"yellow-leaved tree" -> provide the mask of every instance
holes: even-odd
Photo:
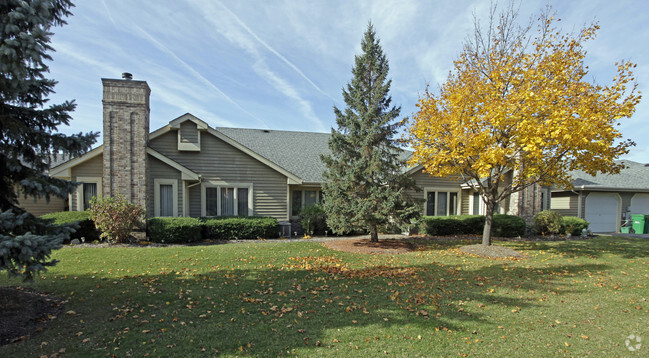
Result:
[[[415,151],[409,163],[423,165],[426,172],[436,176],[459,175],[482,196],[486,209],[486,221],[482,241],[484,245],[491,245],[491,227],[495,205],[515,193],[535,184],[562,187],[571,187],[570,171],[578,169],[592,175],[599,173],[618,173],[622,166],[613,161],[627,152],[633,141],[623,139],[617,128],[620,119],[631,116],[640,98],[632,72],[635,65],[629,62],[617,63],[617,76],[607,85],[593,83],[588,76],[588,67],[583,63],[586,55],[584,43],[594,38],[599,27],[596,23],[585,27],[576,33],[563,33],[557,29],[549,6],[527,26],[516,25],[517,12],[512,5],[500,14],[492,7],[488,26],[482,27],[474,20],[474,33],[467,40],[447,79],[436,95],[428,91],[421,96],[405,137]]]

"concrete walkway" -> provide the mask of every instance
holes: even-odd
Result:
[[[635,234],[619,233],[607,232],[605,233],[595,233],[593,234],[599,235],[612,236],[625,237],[640,238],[649,239],[649,234]]]

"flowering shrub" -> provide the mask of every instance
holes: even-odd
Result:
[[[142,220],[145,211],[141,206],[134,204],[128,202],[121,194],[116,197],[94,198],[91,200],[90,217],[94,222],[96,227],[101,231],[100,237],[112,243],[122,243],[127,242],[130,233]]]

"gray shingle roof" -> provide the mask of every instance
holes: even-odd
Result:
[[[323,181],[322,175],[326,168],[319,155],[327,155],[331,153],[328,144],[331,133],[303,132],[272,130],[217,127],[216,130],[264,157],[284,169],[294,174],[307,183],[319,183]],[[413,152],[403,150],[399,157],[402,161],[408,159]]]
[[[592,176],[580,171],[576,171],[570,172],[574,179],[573,184],[576,188],[581,189],[582,185],[584,189],[612,188],[615,189],[640,189],[649,190],[649,164],[645,164],[627,160],[620,161],[628,167],[621,170],[620,174],[610,175],[601,175]]]
[[[217,127],[216,130],[264,157],[277,165],[301,178],[305,182],[321,182],[325,166],[320,159],[320,154],[330,154],[328,143],[330,133],[297,132],[288,131],[234,128]]]

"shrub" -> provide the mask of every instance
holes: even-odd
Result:
[[[318,204],[314,204],[301,210],[299,215],[300,223],[304,229],[305,233],[312,234],[321,235],[325,233],[328,229],[326,222],[327,217],[322,206]]]
[[[562,225],[562,232],[567,234],[571,234],[577,236],[582,234],[582,229],[588,229],[590,223],[585,220],[577,217],[571,216],[566,216],[562,218],[561,227]]]
[[[427,235],[460,235],[464,234],[475,235],[481,235],[484,229],[485,217],[480,215],[465,215],[461,216],[435,217],[428,216],[424,217],[420,220],[420,231]],[[495,214],[492,224],[492,236],[513,237],[525,235],[525,223],[523,219],[516,216]]]
[[[94,222],[96,227],[101,231],[100,237],[105,238],[112,243],[120,243],[127,242],[129,234],[141,221],[144,214],[144,210],[141,206],[130,203],[120,194],[116,197],[93,198],[91,201],[90,216]]]
[[[190,243],[200,241],[202,238],[202,230],[203,224],[198,218],[182,217],[157,217],[148,220],[148,225],[149,241],[161,243]]]
[[[220,240],[245,239],[270,238],[277,238],[280,230],[279,223],[276,219],[267,217],[224,217],[220,218],[202,218],[203,230],[203,239]]]
[[[512,215],[496,214],[493,219],[492,226],[492,235],[502,237],[513,237],[524,236],[526,232],[526,225],[524,219],[517,216]]]
[[[92,242],[100,239],[100,233],[95,226],[94,222],[90,218],[90,213],[87,211],[66,211],[51,213],[41,216],[40,218],[52,220],[52,224],[57,225],[65,225],[75,223],[77,223],[79,227],[70,236],[69,240],[76,239],[80,240],[85,237],[85,241]]]
[[[535,230],[539,233],[543,235],[550,234],[559,234],[562,229],[562,215],[555,211],[548,210],[544,210],[535,215],[534,220],[534,224]]]

